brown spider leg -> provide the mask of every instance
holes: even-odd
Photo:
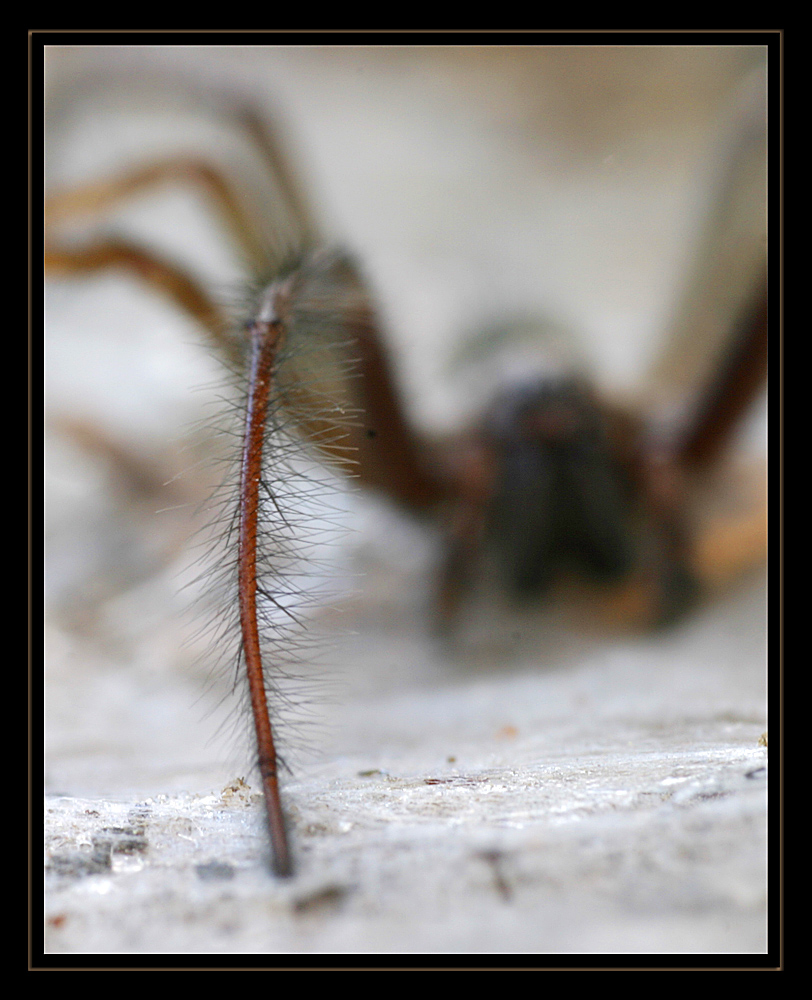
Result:
[[[259,472],[270,395],[276,382],[276,357],[287,326],[278,316],[280,289],[265,294],[263,300],[273,304],[274,316],[256,320],[250,327],[251,355],[247,376],[249,395],[245,422],[240,500],[239,596],[242,642],[257,740],[259,770],[262,778],[276,872],[282,875],[290,874],[292,867],[279,790],[276,755],[267,702],[257,619],[257,536]],[[355,450],[362,483],[383,488],[406,506],[420,510],[439,495],[438,485],[424,466],[421,450],[401,411],[365,287],[347,258],[338,257],[339,288],[349,292],[349,309],[339,303],[339,325],[349,334],[360,357],[357,370],[363,405],[367,408],[367,423],[343,447]],[[239,347],[228,336],[225,318],[197,281],[180,267],[124,240],[111,239],[79,247],[60,246],[50,237],[46,244],[45,263],[48,274],[76,275],[98,273],[111,269],[125,270],[174,301],[206,329],[217,348],[233,362],[241,361]],[[176,162],[127,174],[107,184],[94,185],[49,201],[50,226],[87,212],[95,212],[160,181],[188,175]],[[330,436],[335,421],[329,416],[319,424],[319,407],[309,405],[307,386],[291,389],[288,396],[300,405],[302,427],[329,456],[335,449]],[[329,435],[323,446],[322,429]],[[289,300],[289,290],[281,297]]]
[[[45,208],[46,223],[51,228],[83,216],[98,214],[142,193],[167,184],[190,184],[200,189],[212,204],[227,232],[231,234],[246,257],[246,262],[254,272],[265,264],[266,254],[248,215],[228,182],[218,170],[201,158],[183,155],[150,163],[145,166],[65,191],[58,191],[48,196]]]
[[[362,421],[347,425],[339,449],[333,449],[332,458],[364,486],[383,492],[402,506],[419,513],[434,507],[445,496],[446,488],[441,472],[427,444],[410,425],[397,390],[391,364],[380,333],[380,327],[365,282],[348,256],[340,253],[335,260],[344,295],[350,293],[350,301],[345,309],[344,325],[356,355],[350,394],[354,388]],[[285,148],[276,125],[249,105],[241,105],[234,114],[263,156],[284,197],[286,208],[305,246],[317,244],[320,238],[314,211],[299,182],[301,171],[295,169],[290,151]],[[317,417],[303,416],[303,421],[312,441],[317,442],[324,436]],[[318,414],[318,407],[301,406],[302,414]],[[306,391],[301,388],[290,395],[302,397]]]
[[[443,498],[446,488],[441,472],[427,445],[414,431],[407,419],[396,390],[389,360],[378,332],[378,327],[372,308],[368,305],[353,318],[352,333],[359,358],[358,365],[360,406],[362,411],[362,425],[356,443],[358,451],[358,476],[363,485],[383,491],[403,506],[417,514],[431,509]]]
[[[256,559],[258,519],[258,495],[265,427],[278,350],[284,331],[282,320],[273,317],[265,321],[256,321],[249,330],[251,353],[247,377],[249,392],[246,411],[240,494],[239,596],[242,642],[257,740],[259,768],[262,779],[276,873],[283,876],[291,874],[292,866],[278,784],[277,759],[267,703],[257,620],[257,582]],[[91,273],[113,268],[122,268],[136,274],[151,286],[166,293],[205,327],[221,348],[227,347],[221,338],[224,327],[222,316],[195,281],[178,268],[132,245],[110,241],[105,243],[73,250],[50,247],[46,252],[46,266],[50,273]]]
[[[764,560],[764,533],[752,530],[759,520],[767,527],[763,507],[732,532],[732,521],[721,527],[728,542],[716,545],[711,534],[699,536],[687,525],[686,497],[723,454],[746,407],[753,402],[766,377],[767,323],[766,199],[767,183],[766,82],[762,72],[750,74],[730,100],[728,120],[720,122],[721,146],[712,198],[683,296],[678,304],[666,349],[651,374],[666,397],[685,398],[687,386],[695,386],[681,422],[663,439],[643,440],[641,461],[643,488],[658,535],[665,592],[671,587],[671,605],[687,598],[691,588],[700,589],[734,575],[746,564]],[[736,537],[742,547],[733,559]]]
[[[743,312],[736,334],[722,358],[712,381],[695,403],[693,419],[687,423],[676,446],[679,461],[691,474],[704,471],[716,460],[729,442],[741,417],[765,383],[767,368],[767,295],[764,287]],[[719,522],[694,540],[691,557],[695,573],[706,586],[720,586],[763,561],[766,550],[767,530],[766,499],[751,510]]]
[[[351,262],[345,256],[340,261],[341,281],[353,292],[357,304],[345,310],[344,325],[358,355],[353,383],[360,387],[358,404],[365,414],[364,428],[347,429],[341,448],[344,462],[336,447],[323,447],[326,455],[344,466],[365,485],[382,490],[407,508],[423,511],[443,495],[437,472],[426,457],[427,448],[410,427],[399,400],[391,368],[364,284]],[[233,363],[240,363],[240,348],[229,338],[227,321],[196,280],[177,265],[131,243],[113,238],[80,249],[56,244],[50,238],[46,245],[46,268],[50,274],[86,274],[115,268],[127,270],[170,298],[207,330],[218,349]],[[45,215],[51,229],[76,217],[99,212],[155,186],[171,182],[192,182],[211,194],[222,218],[256,266],[264,261],[247,216],[228,184],[216,170],[198,158],[178,157],[47,198]],[[275,130],[250,108],[244,107],[235,114],[268,162],[303,240],[315,239],[313,215]],[[318,421],[319,406],[300,405],[302,429],[316,445],[330,438]],[[302,388],[288,395],[301,401],[307,392]]]
[[[693,469],[705,468],[717,459],[730,440],[742,415],[764,384],[767,370],[767,337],[768,323],[766,287],[764,287],[747,306],[740,318],[737,329],[718,365],[711,382],[696,401],[691,418],[687,421],[675,446],[677,458],[684,465]]]
[[[257,742],[257,757],[263,788],[276,873],[285,877],[293,872],[279,789],[277,757],[268,709],[257,618],[257,568],[258,494],[266,421],[279,344],[285,329],[277,315],[268,319],[255,321],[249,331],[251,353],[247,378],[249,390],[245,421],[240,492],[240,525],[238,586],[242,642]],[[226,338],[227,325],[222,314],[196,280],[179,267],[129,242],[114,239],[74,248],[48,242],[45,252],[45,270],[51,275],[92,274],[115,268],[127,271],[170,298],[202,325],[219,349],[236,362],[234,343]],[[57,202],[56,216],[65,218],[82,210],[98,209],[165,175],[161,170],[156,177],[147,170],[106,186],[94,186]]]
[[[448,492],[450,498],[453,493],[453,503],[445,513],[443,553],[435,599],[435,624],[440,633],[448,633],[458,615],[461,603],[473,579],[482,550],[496,472],[496,459],[493,451],[478,438],[473,436],[457,443],[450,461]]]
[[[317,242],[319,231],[311,205],[298,181],[301,172],[293,168],[292,155],[289,150],[284,149],[278,130],[266,116],[260,114],[251,105],[243,105],[236,110],[235,117],[250,137],[268,165],[269,172],[279,186],[288,210],[303,243],[310,244]]]
[[[180,267],[135,244],[119,239],[109,239],[88,245],[73,247],[47,242],[44,254],[45,270],[49,277],[87,275],[113,270],[119,270],[132,274],[151,288],[175,302],[184,312],[194,318],[207,332],[214,346],[233,363],[239,360],[239,351],[228,335],[228,324],[222,312],[204,290],[197,280]]]
[[[745,309],[707,385],[698,392],[681,425],[664,441],[646,443],[642,455],[644,489],[657,536],[659,573],[658,598],[661,605],[658,616],[666,621],[678,614],[696,590],[718,587],[763,560],[766,544],[766,508],[763,504],[745,515],[726,519],[694,537],[688,527],[684,508],[689,484],[716,462],[729,443],[739,421],[764,384],[767,364],[767,303],[765,282]]]
[[[366,288],[349,257],[337,255],[335,273],[337,298],[326,306],[353,345],[357,392],[365,415],[362,427],[349,426],[337,447],[334,416],[321,417],[318,396],[310,400],[307,383],[284,387],[281,398],[298,410],[300,429],[331,458],[352,453],[353,470],[364,485],[377,487],[411,510],[421,511],[435,504],[444,493],[440,478],[426,458],[425,446],[412,431],[403,412]],[[272,314],[255,320],[249,328],[251,346],[240,493],[239,595],[242,642],[257,740],[258,755],[277,874],[288,875],[292,868],[279,791],[276,755],[268,710],[257,620],[257,536],[259,478],[270,393],[275,390],[277,353],[287,327],[290,289],[275,285],[262,297]],[[50,273],[79,274],[114,268],[125,269],[168,296],[201,323],[220,350],[234,362],[237,345],[227,338],[223,316],[197,282],[179,267],[125,241],[111,240],[72,250],[48,240],[45,263]],[[49,199],[47,210],[51,226],[84,213],[98,211],[159,183],[183,179],[203,183],[255,265],[264,263],[251,240],[251,231],[223,179],[200,162],[181,159],[156,164],[107,182]],[[273,172],[305,248],[311,244],[316,232],[310,210],[296,183],[274,131],[264,128],[257,117],[247,114],[242,117]],[[301,260],[306,272],[309,257],[318,259],[318,251]]]
[[[281,399],[303,436],[320,451],[329,463],[364,487],[378,491],[403,508],[417,514],[429,513],[445,496],[448,490],[443,466],[429,444],[411,426],[398,393],[392,368],[369,294],[351,259],[340,251],[315,251],[302,261],[303,280],[296,306],[312,317],[323,313],[336,353],[316,351],[315,362],[309,351],[293,352],[280,374]]]
[[[278,782],[278,765],[266,694],[265,679],[257,616],[257,546],[259,511],[259,496],[268,410],[273,387],[278,352],[286,333],[285,312],[290,287],[271,288],[265,301],[272,308],[252,323],[248,331],[251,351],[248,372],[248,385],[240,483],[239,552],[239,599],[242,645],[257,740],[258,763],[262,781],[276,874],[282,876],[292,875],[292,864]]]

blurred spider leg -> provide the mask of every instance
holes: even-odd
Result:
[[[364,485],[383,492],[403,506],[415,512],[423,511],[435,505],[446,492],[440,472],[427,444],[416,434],[405,413],[368,289],[354,262],[348,254],[339,252],[333,257],[334,276],[338,283],[344,311],[344,325],[356,355],[354,369],[357,402],[362,414],[361,422],[347,428],[342,448],[352,463],[350,473]],[[304,246],[313,246],[321,241],[315,212],[300,182],[302,171],[297,167],[291,151],[285,147],[277,124],[248,103],[237,107],[236,116],[265,159],[270,173],[280,188],[289,216]],[[318,413],[317,407],[310,407],[310,413]]]
[[[365,282],[348,253],[337,253],[333,259],[334,276],[339,284],[344,302],[345,327],[356,355],[354,370],[357,401],[362,414],[361,422],[346,429],[344,452],[352,456],[350,473],[363,485],[384,492],[398,503],[418,513],[435,505],[445,492],[440,474],[427,446],[410,425],[397,390],[391,364],[381,336],[379,323]],[[300,182],[302,171],[296,168],[291,152],[284,147],[277,125],[246,103],[237,110],[237,117],[267,162],[269,171],[279,186],[290,217],[305,247],[320,242],[319,229],[312,206]]]
[[[685,276],[685,285],[677,301],[663,349],[650,371],[649,378],[657,386],[661,399],[680,398],[694,386],[706,384],[748,307],[757,313],[766,290],[767,254],[767,84],[761,69],[748,76],[732,95],[717,126],[718,142],[704,223],[694,247],[693,260]]]
[[[767,365],[767,302],[765,281],[747,305],[707,384],[697,392],[682,421],[664,441],[650,442],[644,454],[644,478],[647,497],[659,537],[660,591],[663,618],[670,619],[691,601],[695,590],[718,587],[763,561],[766,545],[766,507],[763,503],[744,515],[729,516],[697,534],[689,530],[684,510],[688,479],[694,479],[713,465],[727,448],[743,414],[764,385]]]
[[[200,189],[217,213],[226,231],[230,233],[245,256],[247,264],[253,271],[262,266],[265,260],[265,251],[250,219],[230,184],[218,170],[201,158],[189,156],[178,156],[154,162],[119,175],[51,194],[46,200],[45,212],[47,224],[51,228],[83,216],[99,214],[147,191],[169,184],[190,184]]]
[[[213,344],[232,365],[242,363],[242,350],[229,335],[231,323],[195,278],[177,264],[160,257],[152,251],[125,240],[110,238],[81,246],[73,246],[54,237],[54,232],[81,217],[100,214],[131,198],[166,184],[190,184],[200,188],[243,254],[247,266],[254,273],[266,264],[266,254],[249,216],[230,185],[218,170],[199,157],[179,156],[159,161],[109,178],[48,195],[45,206],[46,228],[45,267],[49,276],[90,274],[115,269],[127,271],[172,300],[207,331]]]
[[[238,362],[240,358],[237,347],[228,334],[229,324],[225,316],[196,279],[179,266],[159,257],[150,251],[129,242],[117,239],[109,239],[88,245],[74,247],[46,242],[44,261],[46,273],[49,277],[87,275],[113,270],[119,270],[132,274],[151,288],[172,300],[187,314],[194,318],[208,334],[214,346],[232,362]]]
[[[675,448],[680,462],[693,469],[704,468],[716,460],[727,445],[739,421],[764,384],[767,371],[767,292],[763,286],[747,305],[740,319],[735,333],[722,357],[708,386],[699,396],[693,408],[693,414],[684,427]]]
[[[715,461],[727,445],[741,417],[765,383],[767,368],[767,297],[765,288],[758,293],[745,311],[735,336],[724,355],[710,384],[696,401],[692,419],[686,425],[676,447],[680,463],[691,472],[702,471]],[[767,539],[767,507],[765,499],[751,510],[725,518],[695,538],[691,557],[695,573],[705,586],[719,587],[741,575],[748,569],[763,562]]]
[[[265,116],[258,113],[252,105],[244,104],[237,109],[235,117],[251,138],[268,165],[269,172],[279,186],[292,220],[303,243],[310,244],[317,242],[319,232],[314,213],[298,179],[302,172],[294,169],[291,152],[283,147],[278,128]]]
[[[447,493],[442,465],[430,445],[415,432],[403,408],[371,298],[351,258],[344,251],[316,250],[302,258],[303,286],[297,302],[297,315],[313,318],[330,333],[328,351],[294,354],[280,371],[280,396],[300,431],[334,466],[364,487],[376,490],[417,515],[431,510]],[[334,383],[330,392],[324,392],[332,377]]]
[[[436,597],[435,620],[438,629],[444,634],[452,626],[458,614],[463,597],[471,582],[480,556],[495,476],[494,458],[491,451],[472,440],[467,445],[463,444],[456,450],[455,485],[456,502],[447,517],[444,553],[439,575],[439,584]]]
[[[655,432],[644,442],[642,458],[644,489],[653,519],[666,618],[692,600],[692,593],[741,571],[743,566],[763,560],[764,546],[751,526],[767,519],[762,506],[736,533],[742,547],[733,559],[731,521],[723,526],[728,542],[720,546],[707,537],[698,538],[686,521],[687,483],[694,483],[720,459],[745,411],[765,382],[767,357],[766,158],[766,81],[760,70],[746,79],[733,95],[719,126],[721,139],[707,214],[684,291],[679,299],[663,355],[650,373],[662,401],[688,400],[688,407],[680,405],[681,419],[663,435]]]
[[[361,480],[364,484],[384,491],[399,503],[415,512],[422,512],[436,505],[444,495],[445,488],[440,471],[426,443],[422,441],[409,424],[396,390],[389,360],[386,354],[371,307],[367,306],[354,320],[353,331],[359,355],[360,403],[363,414],[362,432],[358,443]]]

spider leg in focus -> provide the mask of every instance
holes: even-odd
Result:
[[[289,412],[301,435],[334,464],[351,473],[362,485],[375,487],[412,510],[423,510],[438,500],[441,490],[402,411],[379,333],[371,298],[356,266],[347,255],[318,248],[312,216],[271,130],[260,127],[258,118],[243,114],[242,121],[256,140],[276,179],[297,232],[287,255],[264,258],[248,214],[220,172],[197,158],[179,157],[123,173],[116,177],[52,196],[46,202],[45,268],[48,275],[81,276],[115,270],[126,272],[170,299],[202,326],[221,356],[234,369],[243,372],[247,391],[239,499],[239,591],[241,656],[246,669],[276,873],[289,876],[293,867],[277,780],[277,759],[267,700],[275,663],[262,647],[259,600],[261,593],[258,543],[268,534],[260,525],[261,468],[266,436],[274,432],[271,417],[279,401]],[[255,311],[238,337],[222,309],[185,268],[125,239],[110,237],[78,245],[61,235],[61,229],[83,216],[101,213],[128,199],[169,182],[198,185],[215,206],[255,278]],[[335,415],[345,407],[330,399],[336,383],[351,415],[358,404],[364,411],[363,421]]]

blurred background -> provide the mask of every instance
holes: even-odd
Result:
[[[275,219],[262,205],[267,182],[233,130],[218,119],[211,95],[244,94],[276,115],[327,234],[358,254],[377,297],[396,373],[411,420],[430,436],[466,427],[503,380],[551,350],[585,369],[608,397],[670,407],[710,362],[719,332],[765,256],[765,211],[756,167],[730,182],[730,163],[758,164],[763,133],[766,53],[762,46],[351,46],[52,47],[46,63],[46,187],[50,192],[177,152],[203,152],[238,181],[270,231]],[[52,795],[135,796],[207,789],[234,777],[221,743],[210,743],[224,717],[201,701],[209,667],[187,611],[195,570],[191,539],[221,445],[205,431],[217,409],[219,369],[192,323],[125,276],[110,274],[82,281],[48,280],[46,291],[47,569],[47,789]],[[449,652],[432,641],[426,610],[438,538],[376,498],[346,495],[336,487],[350,531],[333,553],[335,600],[319,619],[329,666],[342,681],[342,710],[325,709],[337,735],[311,740],[326,757],[363,753],[377,735],[364,728],[365,699],[405,692],[403,734],[415,719],[415,692],[448,691],[480,679],[559,677],[603,641],[559,610],[544,608],[516,618],[498,597]],[[240,260],[197,193],[173,188],[146,195],[74,233],[125,233],[185,262],[223,302],[232,301],[245,276]],[[765,586],[760,578],[721,609],[703,636],[723,656],[722,689],[736,663],[750,720],[763,700]],[[726,304],[700,333],[690,315],[701,295],[718,304],[718,288],[696,276],[715,272],[719,231],[739,251],[726,272]],[[736,445],[750,459],[766,455],[766,396],[759,398]],[[721,190],[734,191],[720,209]]]

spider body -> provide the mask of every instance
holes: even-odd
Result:
[[[587,387],[576,379],[563,379],[515,387],[498,400],[487,415],[484,430],[497,472],[493,490],[491,533],[508,583],[515,593],[527,597],[540,594],[557,568],[572,568],[594,578],[610,580],[620,578],[631,566],[633,533],[629,475],[611,451],[603,414]]]

